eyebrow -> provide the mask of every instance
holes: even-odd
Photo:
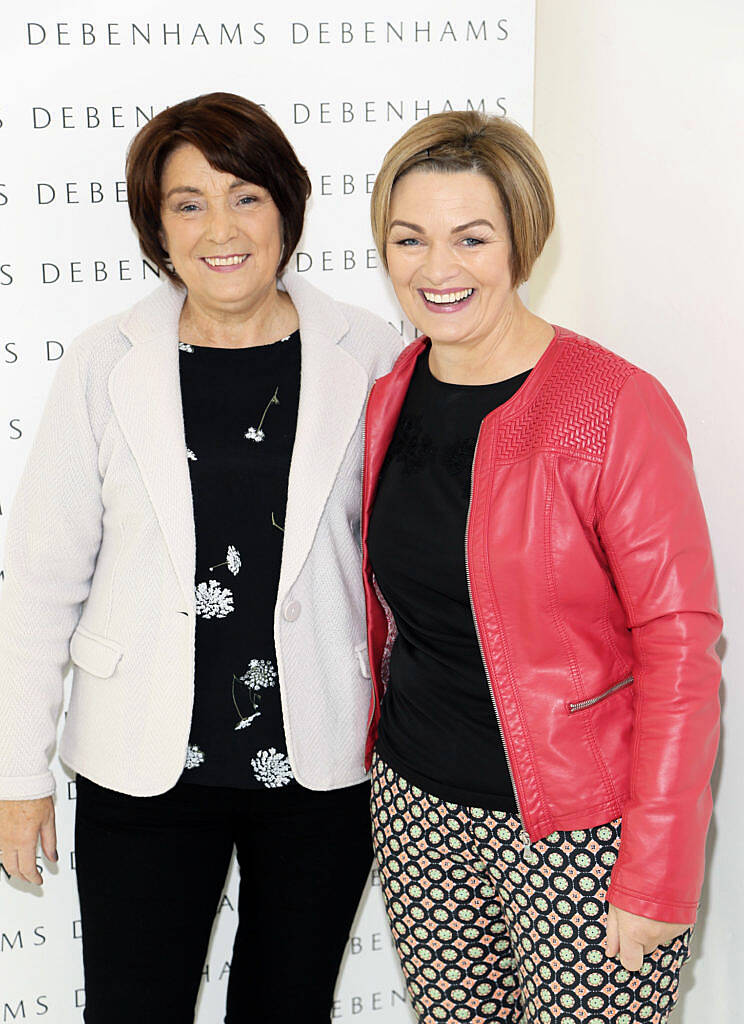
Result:
[[[485,218],[479,218],[462,225],[457,226],[452,229],[451,233],[458,233],[472,227],[484,225],[494,230],[492,223]],[[418,225],[412,223],[399,220],[395,220],[390,225],[390,230],[396,226],[407,228],[419,233],[425,233],[425,229]]]
[[[165,197],[166,200],[175,194],[182,193],[196,195],[203,195],[204,193],[199,189],[193,186],[181,185],[183,186],[177,186],[169,190]],[[249,182],[239,179],[235,179],[230,186],[230,191],[241,187],[250,184]]]

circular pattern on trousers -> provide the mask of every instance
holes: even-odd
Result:
[[[613,1024],[665,1024],[678,986],[678,971],[687,954],[687,937],[645,958],[642,971],[634,976],[604,955],[603,893],[609,881],[609,868],[615,862],[619,830],[615,824],[552,834],[525,851],[519,822],[511,815],[446,803],[389,777],[377,762],[373,776],[374,838],[381,882],[411,1000],[421,1024],[482,1021],[489,1018],[524,1024],[606,1024],[608,1011]]]

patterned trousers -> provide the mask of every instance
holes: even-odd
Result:
[[[626,1024],[666,1022],[675,1002],[681,967],[688,958],[691,929],[645,958],[641,971],[632,973],[606,957],[603,946],[606,889],[619,846],[620,820],[588,830],[555,832],[527,848],[520,838],[521,823],[509,813],[462,806],[423,792],[376,757],[372,782],[373,836],[384,898],[411,1000],[420,1024],[507,1022],[511,1024]]]

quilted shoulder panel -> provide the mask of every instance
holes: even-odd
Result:
[[[559,353],[546,378],[529,402],[511,418],[501,421],[493,455],[499,460],[509,461],[521,458],[536,450],[549,450],[598,462],[602,462],[614,404],[623,385],[638,369],[624,359],[586,338],[564,331],[559,341]]]

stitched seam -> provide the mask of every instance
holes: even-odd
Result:
[[[645,893],[630,888],[620,883],[611,882],[610,888],[617,892],[626,894],[650,903],[689,908],[697,908],[699,901],[683,901],[661,897],[652,897]]]
[[[569,664],[574,690],[577,695],[577,702],[587,699],[577,658],[572,646],[563,620],[559,613],[558,590],[552,557],[552,520],[556,465],[554,459],[551,464],[551,469],[546,497],[544,535],[544,564],[550,599],[551,616]],[[585,736],[607,788],[613,799],[617,798],[613,780],[599,746],[594,728],[592,715],[587,715],[583,722]]]
[[[502,651],[512,693],[518,712],[522,731],[533,765],[533,774],[543,806],[548,806],[541,776],[536,767],[535,753],[530,736],[525,724],[525,717],[523,708],[515,682],[510,658],[504,642],[504,631],[500,608],[495,591],[491,563],[491,548],[490,544],[485,544],[487,579],[488,586],[494,610],[497,618]],[[489,456],[489,478],[496,438],[496,431],[494,430],[491,441]],[[493,488],[489,488],[487,507],[487,521],[490,520],[493,497]],[[515,784],[518,776],[514,775]],[[502,719],[502,729],[504,724]]]

